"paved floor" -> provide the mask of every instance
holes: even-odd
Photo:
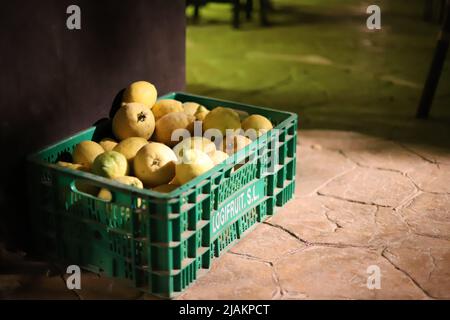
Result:
[[[450,299],[450,171],[450,152],[442,149],[395,142],[351,132],[314,130],[301,132],[297,162],[299,170],[296,198],[265,223],[260,225],[213,264],[211,271],[200,279],[178,298],[183,299]],[[32,262],[19,255],[0,250],[0,298],[119,299],[152,299],[152,297],[141,293],[118,282],[89,273],[82,273],[82,291],[68,291],[61,272],[43,262]],[[380,289],[369,290],[367,284],[371,265],[380,270]]]
[[[211,271],[189,288],[179,299],[322,299],[450,299],[450,100],[450,75],[447,63],[430,120],[417,122],[413,117],[433,49],[437,26],[421,22],[421,1],[379,1],[383,10],[383,32],[373,33],[364,29],[366,0],[304,0],[275,0],[277,12],[272,16],[276,25],[266,30],[250,23],[237,32],[230,28],[227,7],[216,5],[204,10],[201,24],[188,27],[188,91],[297,112],[301,122],[298,153],[298,187],[295,200],[289,203],[274,217],[256,228],[244,239],[214,263]],[[107,298],[140,299],[152,298],[115,281],[87,273],[83,274],[81,291],[68,291],[61,272],[45,263],[29,261],[23,256],[0,249],[0,298],[51,298],[74,299]],[[381,272],[380,289],[368,290],[368,269]]]
[[[214,265],[213,270],[190,288],[181,299],[231,299],[450,299],[450,169],[450,155],[448,151],[398,143],[355,133],[317,130],[302,132],[298,157],[298,188],[295,200],[289,203],[275,216],[257,228]],[[378,266],[381,276],[380,289],[368,290],[367,283],[371,266]]]

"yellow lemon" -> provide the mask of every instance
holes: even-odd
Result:
[[[120,141],[132,137],[140,137],[148,140],[152,135],[155,129],[155,119],[151,110],[144,105],[139,103],[128,103],[119,108],[114,117],[112,123],[112,130],[116,138]]]
[[[116,178],[122,176],[128,175],[128,162],[125,156],[119,152],[113,151],[106,151],[98,156],[95,160],[92,169],[93,173],[104,177],[111,178]]]
[[[75,170],[85,171],[88,172],[89,170],[88,168],[80,164],[69,163],[69,162],[58,161],[56,164],[59,166],[70,169]]]
[[[175,146],[178,142],[176,139],[172,140],[172,133],[177,130],[187,130],[187,134],[192,133],[193,129],[193,125],[195,118],[183,112],[176,112],[167,114],[161,118],[156,122],[155,134],[154,137],[155,141],[166,144],[166,145],[171,147]]]
[[[226,130],[230,129],[233,130],[241,129],[241,124],[239,115],[233,110],[229,108],[217,107],[211,111],[207,114],[203,121],[203,127],[205,131],[211,129],[219,129],[223,136],[226,134]]]
[[[246,131],[252,129],[256,131],[258,136],[272,129],[273,129],[273,125],[269,119],[263,116],[259,115],[249,115],[242,123],[242,128]]]
[[[113,195],[112,197],[112,193],[109,190],[105,188],[101,188],[97,195],[97,197],[103,200],[108,201],[112,201]]]
[[[131,137],[121,141],[113,150],[122,154],[125,156],[130,166],[132,166],[134,158],[139,150],[149,142],[144,138],[138,137]]]
[[[114,148],[118,143],[114,139],[110,138],[104,138],[98,143],[103,147],[104,151],[110,151],[114,149]]]
[[[137,81],[128,86],[124,92],[122,101],[125,103],[138,103],[143,104],[150,108],[155,104],[157,97],[157,91],[154,85],[148,82],[144,81]]]
[[[134,158],[134,172],[137,178],[138,178],[148,187],[152,187],[168,183],[175,177],[175,163],[178,159],[172,149],[162,143],[150,142],[150,143],[141,148]]]
[[[90,169],[91,168],[96,157],[104,152],[103,147],[99,144],[93,141],[81,141],[75,148],[73,154],[73,159],[74,163],[83,165],[85,167]]]
[[[187,114],[194,116],[195,116],[196,113],[198,109],[201,105],[195,102],[187,102],[183,103],[183,111]]]
[[[155,120],[157,120],[164,116],[164,115],[175,112],[180,112],[184,111],[182,103],[176,100],[170,99],[164,99],[156,102],[152,109],[152,111],[155,117]]]
[[[182,157],[176,165],[176,181],[181,184],[184,184],[208,171],[214,167],[214,163],[207,154],[199,150],[195,149],[191,149],[184,152]]]
[[[139,189],[143,189],[144,187],[142,181],[140,181],[137,177],[129,176],[122,176],[114,179],[116,181],[120,183],[128,185]]]

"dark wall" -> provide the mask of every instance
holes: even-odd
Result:
[[[1,0],[0,19],[0,86],[1,133],[2,147],[0,178],[0,238],[6,234],[14,245],[23,245],[26,241],[26,229],[20,226],[27,221],[26,195],[25,156],[34,150],[87,127],[108,114],[113,99],[117,92],[131,82],[137,80],[147,80],[155,84],[160,94],[183,89],[185,82],[185,0],[39,0],[27,0],[9,1]],[[71,31],[66,28],[66,9],[71,3],[81,7],[82,30]]]

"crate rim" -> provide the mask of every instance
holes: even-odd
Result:
[[[196,185],[207,179],[212,178],[214,173],[231,164],[225,161],[213,167],[213,168],[196,178],[168,193],[162,193],[145,188],[141,189],[123,184],[113,180],[92,173],[73,170],[38,159],[39,155],[59,145],[64,142],[95,129],[99,125],[94,125],[86,129],[77,132],[56,142],[43,147],[37,151],[27,156],[27,161],[36,164],[60,171],[71,176],[75,179],[84,179],[94,181],[96,185],[106,188],[110,188],[114,191],[124,191],[129,192],[138,197],[140,195],[149,196],[159,200],[165,200],[177,198]],[[284,127],[289,123],[298,120],[298,115],[292,112],[276,110],[271,108],[263,107],[221,99],[212,98],[204,96],[192,94],[181,91],[172,91],[161,96],[157,99],[160,100],[179,95],[183,95],[201,99],[206,98],[211,99],[218,103],[223,102],[229,104],[239,104],[236,109],[239,109],[239,106],[261,109],[267,111],[281,113],[289,116],[271,130],[267,132],[245,147],[232,155],[231,163],[233,163],[243,155],[248,153],[249,150],[257,144],[266,141],[269,133],[275,129],[280,129]],[[86,196],[98,200],[102,200],[97,197],[82,193]]]

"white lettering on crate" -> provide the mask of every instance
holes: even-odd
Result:
[[[211,221],[212,225],[212,234],[214,235],[226,225],[235,218],[242,214],[246,210],[250,208],[260,199],[260,195],[263,190],[264,186],[264,181],[261,180],[256,183],[248,187],[239,193],[231,200],[224,203],[216,212]]]

